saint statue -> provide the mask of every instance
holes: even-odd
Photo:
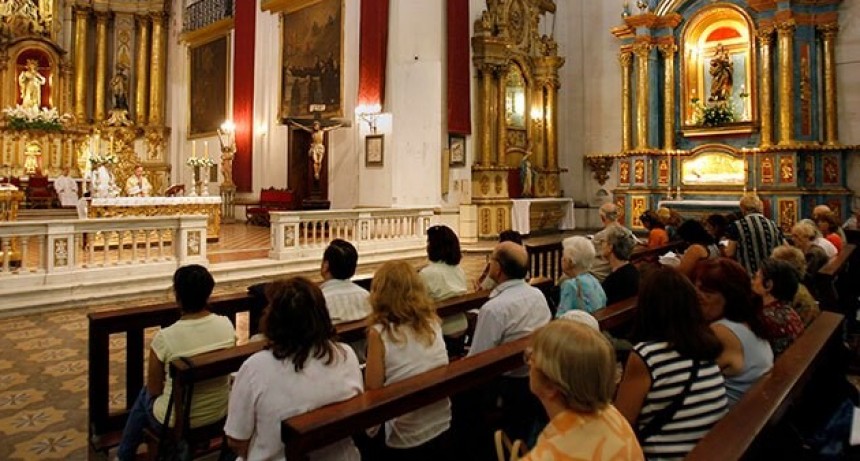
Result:
[[[330,126],[322,127],[320,121],[316,120],[310,128],[294,121],[290,119],[289,123],[295,127],[311,133],[311,143],[308,155],[312,158],[313,162],[314,176],[316,180],[320,180],[320,173],[325,153],[324,137],[326,132],[336,129],[342,126],[342,122]]]
[[[529,158],[532,154],[529,151],[522,159],[520,163],[520,176],[522,188],[521,197],[533,197],[533,179],[534,171]]]
[[[41,87],[46,84],[46,79],[38,71],[38,60],[28,59],[25,69],[19,75],[18,81],[20,89],[20,93],[22,100],[22,107],[26,109],[33,108],[37,109],[41,107]]]
[[[123,66],[118,65],[117,68],[116,73],[110,81],[110,85],[114,100],[113,109],[122,110],[129,110],[127,93],[128,87],[128,76],[126,76],[124,72],[125,70]]]
[[[709,102],[726,101],[731,97],[733,88],[733,63],[727,49],[724,45],[719,44],[710,63],[710,68],[709,72],[712,78]]]

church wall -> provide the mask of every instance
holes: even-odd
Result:
[[[837,41],[837,63],[839,127],[840,139],[845,144],[860,145],[860,2],[849,0],[843,2],[840,9],[840,29]],[[848,158],[847,186],[854,191],[856,208],[860,208],[857,197],[860,196],[860,154],[855,153]]]

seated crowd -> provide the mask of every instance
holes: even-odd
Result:
[[[652,249],[680,239],[687,249],[674,263],[641,271],[630,260],[638,239],[618,221],[616,205],[606,204],[599,211],[604,227],[590,240],[582,235],[563,239],[558,305],[549,305],[545,294],[528,283],[528,255],[519,235],[506,231],[492,252],[480,280],[469,282],[459,264],[462,257],[458,236],[449,228],[435,225],[427,231],[428,264],[419,271],[406,262],[386,262],[375,272],[369,292],[352,283],[359,255],[350,242],[334,239],[323,254],[320,285],[298,276],[263,285],[266,305],[259,329],[267,347],[248,358],[237,373],[228,398],[227,382],[218,379],[194,391],[191,427],[227,418],[224,430],[231,451],[247,460],[284,459],[280,421],[449,364],[449,357],[472,356],[531,334],[525,365],[506,373],[487,386],[467,391],[464,398],[445,399],[393,419],[359,437],[340,441],[311,454],[311,459],[442,459],[457,442],[456,428],[465,427],[491,447],[492,428],[482,427],[484,413],[496,411],[498,424],[510,438],[523,440],[529,449],[523,460],[603,459],[682,459],[772,365],[819,313],[810,277],[844,247],[832,212],[818,208],[812,222],[798,222],[791,230],[791,246],[776,223],[764,216],[760,199],[746,195],[740,202],[741,214],[684,221],[674,212],[646,212],[640,220],[649,232],[647,246]],[[179,321],[157,333],[151,345],[147,381],[131,412],[117,456],[122,460],[133,459],[146,427],[158,432],[168,423],[167,400],[172,388],[167,366],[175,358],[233,346],[236,335],[229,321],[205,310],[215,281],[201,265],[178,268],[173,287],[183,315]],[[633,347],[619,376],[613,343],[600,333],[592,313],[637,295],[637,308],[630,341]],[[491,290],[471,331],[463,314],[439,319],[434,302],[465,294],[470,288]],[[347,345],[336,341],[334,323],[367,319],[367,339]]]

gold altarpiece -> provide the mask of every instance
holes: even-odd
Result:
[[[541,18],[555,13],[556,5],[553,0],[488,0],[486,9],[474,24],[474,34],[472,38],[473,62],[477,70],[478,127],[476,131],[475,158],[472,168],[473,202],[477,208],[478,237],[492,238],[511,226],[511,199],[525,197],[547,198],[561,196],[559,176],[557,127],[559,77],[558,70],[565,62],[559,55],[557,44],[551,35],[540,35],[539,28]]]
[[[91,6],[68,0],[23,0],[19,2],[5,2],[0,13],[0,109],[24,105],[19,77],[30,60],[37,62],[36,70],[44,79],[38,104],[39,110],[56,110],[64,119],[62,129],[14,128],[6,116],[0,118],[0,163],[6,172],[18,177],[32,174],[35,164],[47,177],[57,176],[64,167],[70,167],[72,177],[82,177],[90,166],[88,159],[94,133],[99,132],[103,143],[99,150],[100,155],[112,151],[119,159],[113,169],[117,184],[122,186],[136,164],[142,164],[156,192],[162,192],[168,185],[170,165],[165,153],[170,130],[165,125],[166,71],[166,46],[168,22],[167,2],[153,0],[140,2],[98,2]]]
[[[774,1],[700,2],[685,0],[660,0],[653,9],[643,8],[638,15],[623,10],[623,24],[611,31],[621,41],[620,54],[622,128],[620,152],[589,154],[585,160],[601,187],[612,176],[615,181],[614,200],[622,212],[625,225],[637,228],[641,213],[662,204],[696,215],[723,207],[749,192],[761,196],[766,212],[785,229],[804,216],[809,216],[814,205],[827,204],[844,218],[849,209],[851,192],[846,186],[847,157],[858,149],[839,142],[835,59],[840,0],[779,7]]]

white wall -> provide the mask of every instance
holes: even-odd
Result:
[[[840,141],[846,144],[860,145],[860,2],[853,0],[843,1],[840,10],[840,29],[837,41],[838,112],[839,118]],[[847,186],[853,190],[856,196],[860,196],[860,154],[855,153],[849,158],[848,165]],[[855,205],[860,207],[860,202]]]

